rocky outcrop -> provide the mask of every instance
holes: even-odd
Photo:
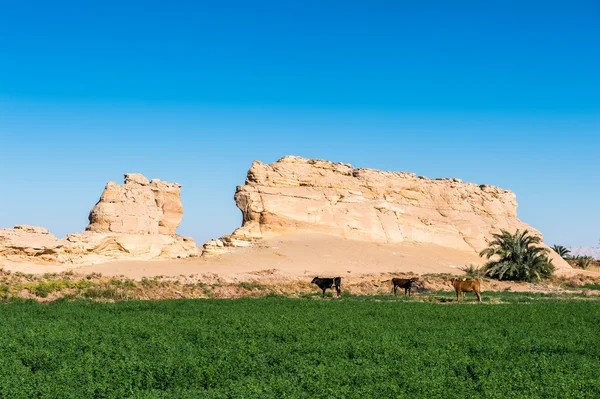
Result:
[[[155,179],[149,182],[142,174],[126,174],[123,186],[113,182],[107,184],[99,202],[92,209],[89,216],[90,223],[85,230],[103,233],[150,234],[161,234],[172,235],[182,220],[183,208],[180,198],[180,185],[176,183],[168,183]]]
[[[385,172],[373,169],[355,168],[348,164],[288,156],[270,165],[255,161],[248,172],[245,185],[236,187],[235,201],[243,216],[242,226],[231,235],[206,243],[203,253],[210,255],[224,252],[230,247],[245,245],[259,239],[276,235],[300,232],[317,232],[353,239],[389,243],[411,242],[418,243],[430,243],[465,251],[478,252],[485,248],[492,233],[504,229],[511,231],[527,229],[540,236],[540,233],[517,218],[517,204],[515,193],[494,186],[465,183],[458,179],[431,179],[404,172]]]
[[[193,239],[179,236],[174,233],[183,216],[183,209],[180,198],[181,185],[157,180],[148,181],[142,174],[126,174],[123,186],[113,182],[108,183],[98,202],[89,213],[89,224],[85,232],[70,234],[62,239],[58,239],[43,228],[24,225],[18,225],[11,229],[0,229],[0,256],[7,260],[57,263],[62,264],[90,264],[122,259],[148,260],[159,258],[179,258],[199,255],[198,249]]]
[[[386,172],[370,169],[357,169],[347,164],[291,157],[286,157],[270,165],[254,162],[247,176],[246,184],[237,188],[235,200],[243,215],[243,225],[234,235],[252,239],[293,231],[312,231],[342,236],[347,238],[385,242],[426,242],[464,250],[479,251],[486,246],[486,239],[491,233],[500,229],[514,230],[527,228],[535,230],[518,220],[516,212],[517,206],[515,193],[492,186],[464,183],[458,179],[430,179],[403,172]]]
[[[148,260],[164,258],[183,258],[199,256],[199,251],[193,239],[176,235],[152,234],[133,234],[95,233],[86,231],[86,232],[67,235],[64,240],[67,242],[64,253],[68,251],[68,255],[64,262],[69,263],[101,263],[111,260]]]
[[[36,259],[42,261],[56,261],[65,243],[53,235],[45,228],[26,225],[17,225],[12,229],[0,229],[0,257],[6,259]]]
[[[210,257],[220,255],[224,253],[230,252],[234,248],[246,248],[253,247],[256,239],[245,237],[239,237],[234,234],[224,236],[217,239],[213,239],[206,242],[203,246],[202,256],[206,257]]]

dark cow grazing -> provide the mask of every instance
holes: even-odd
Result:
[[[326,289],[330,288],[335,287],[338,298],[341,294],[341,277],[329,278],[325,278],[315,277],[311,282],[311,284],[315,284],[322,289],[324,298]]]
[[[409,297],[411,294],[412,287],[414,286],[414,283],[418,281],[418,277],[416,278],[405,279],[403,278],[394,278],[391,280],[393,284],[393,290],[395,297],[397,294],[397,289],[399,288],[403,288],[406,296],[408,292]]]
[[[477,296],[479,302],[482,302],[480,290],[480,282],[477,280],[473,280],[469,279],[465,280],[461,280],[454,278],[450,280],[456,292],[458,302],[460,299],[460,294],[466,292],[474,292]]]

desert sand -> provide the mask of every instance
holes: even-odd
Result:
[[[362,275],[376,273],[411,273],[415,274],[438,273],[463,274],[458,268],[471,263],[480,265],[482,261],[475,252],[471,253],[451,249],[433,244],[395,243],[391,244],[357,241],[323,234],[295,234],[281,236],[265,240],[262,246],[251,248],[239,248],[230,253],[208,258],[202,257],[179,259],[166,259],[146,261],[117,261],[91,265],[78,266],[68,265],[46,265],[30,263],[7,263],[3,266],[8,270],[30,273],[40,273],[59,272],[69,270],[82,274],[97,273],[107,276],[123,276],[134,279],[149,278],[157,276],[172,277],[192,275],[215,274],[226,280],[245,280],[269,270],[274,274],[291,279],[317,275],[325,276],[339,275],[356,277]]]

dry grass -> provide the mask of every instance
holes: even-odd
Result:
[[[251,278],[239,281],[226,281],[215,274],[182,276],[169,278],[158,276],[151,279],[145,278],[137,281],[123,277],[107,277],[97,273],[83,275],[70,272],[37,275],[6,271],[0,268],[0,300],[10,300],[16,298],[27,298],[44,302],[64,298],[84,298],[101,301],[146,300],[153,300],[187,298],[225,298],[260,297],[272,295],[294,297],[319,296],[321,291],[307,279],[297,278],[284,278],[274,270],[264,270],[250,274]],[[561,293],[586,292],[590,295],[600,295],[600,277],[585,275],[557,278],[536,284],[482,280],[482,291],[499,291]],[[392,295],[391,277],[414,277],[414,273],[373,273],[343,278],[342,285],[343,295],[382,296]],[[449,282],[450,275],[427,274],[419,276],[420,288],[414,293],[418,296],[428,291],[452,291]]]

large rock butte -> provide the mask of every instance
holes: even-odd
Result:
[[[183,209],[180,198],[180,184],[155,180],[149,181],[140,174],[126,174],[123,186],[112,182],[108,183],[98,203],[94,206],[89,215],[89,223],[85,232],[70,234],[60,240],[43,228],[24,225],[18,225],[11,229],[0,229],[0,256],[10,261],[28,261],[63,264],[89,264],[124,259],[148,260],[158,258],[171,258],[197,256],[199,252],[194,240],[176,235],[175,231],[182,219]]]
[[[149,181],[141,174],[125,174],[124,185],[111,182],[107,184],[99,202],[92,209],[89,216],[90,223],[85,230],[104,233],[151,234],[165,234],[170,235],[174,234],[183,217],[183,208],[180,197],[181,184],[164,182],[156,179]]]
[[[230,247],[247,246],[256,240],[277,235],[301,232],[323,233],[358,240],[374,241],[384,243],[430,243],[465,251],[478,252],[486,247],[492,233],[504,229],[512,232],[526,229],[541,237],[541,233],[518,219],[516,197],[513,192],[489,185],[478,185],[451,178],[431,179],[404,172],[385,172],[373,169],[355,168],[348,164],[287,156],[270,165],[255,161],[248,172],[245,185],[236,187],[235,201],[243,216],[242,226],[232,234],[206,243],[204,247],[204,255],[209,256],[227,252]],[[570,267],[552,251],[551,255],[558,269]]]

